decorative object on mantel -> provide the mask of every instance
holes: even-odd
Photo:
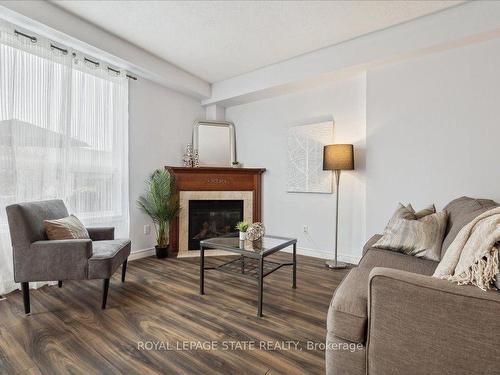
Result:
[[[238,168],[242,167],[242,164],[241,163],[237,161],[233,161],[231,164],[232,167],[234,168]]]
[[[336,269],[346,268],[347,264],[337,261],[338,243],[338,224],[339,190],[340,175],[342,170],[354,170],[354,159],[353,144],[332,144],[324,147],[323,166],[323,170],[334,171],[336,184],[336,205],[335,228],[335,253],[333,261],[327,261],[326,264],[329,268]]]
[[[288,129],[288,147],[287,192],[332,193],[332,175],[322,169],[322,165],[323,147],[332,141],[333,137],[333,121],[319,123],[292,127]]]
[[[200,166],[199,161],[199,156],[198,149],[194,149],[193,154],[192,163],[192,167],[197,168]]]
[[[193,167],[193,153],[192,144],[188,143],[186,146],[185,152],[183,158],[183,166],[186,167]]]
[[[212,121],[205,120],[201,121],[196,121],[193,128],[193,149],[199,153],[199,166],[212,166],[231,167],[233,162],[236,162],[235,136],[234,123],[225,121]]]
[[[257,222],[252,224],[247,228],[246,235],[247,240],[253,241],[257,241],[261,239],[265,234],[265,229],[264,225],[260,222]]]
[[[243,241],[246,239],[246,232],[249,226],[249,224],[243,221],[238,223],[237,224],[235,228],[236,229],[239,231],[239,238],[242,242]]]
[[[166,170],[159,170],[153,172],[146,182],[147,186],[146,194],[140,197],[137,201],[138,207],[151,218],[155,227],[157,244],[155,247],[157,258],[165,258],[170,256],[169,229],[169,223],[179,215],[180,207],[176,190],[175,177]]]

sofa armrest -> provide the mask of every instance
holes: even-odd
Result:
[[[362,255],[364,256],[369,249],[381,238],[382,238],[382,234],[375,234],[369,239],[368,240],[363,247]]]
[[[451,374],[484,374],[498,371],[500,348],[498,344],[498,334],[500,330],[500,320],[497,315],[500,310],[500,293],[496,291],[485,292],[474,286],[459,286],[449,281],[387,268],[374,268],[370,273],[368,297],[368,307],[369,321],[367,349],[367,366],[369,375],[414,374],[436,375]]]
[[[73,239],[71,240],[55,240],[39,241],[33,242],[30,246],[29,256],[21,262],[23,265],[16,270],[16,281],[41,281],[68,280],[72,279],[76,280],[87,279],[88,260],[92,254],[92,241],[89,239]]]
[[[86,228],[92,241],[109,240],[114,240],[114,232],[115,228],[113,227],[88,227]]]

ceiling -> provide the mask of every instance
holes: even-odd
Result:
[[[344,41],[456,5],[462,1],[246,1],[96,1],[52,0],[55,4],[80,17],[211,83],[235,76],[315,50]]]

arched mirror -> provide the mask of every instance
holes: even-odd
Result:
[[[236,163],[236,152],[235,131],[233,122],[221,121],[212,121],[205,120],[195,122],[193,132],[193,148],[198,151],[199,161],[199,166],[210,166],[229,167]]]

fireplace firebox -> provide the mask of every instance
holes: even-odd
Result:
[[[199,250],[200,241],[206,239],[226,235],[235,231],[235,226],[238,222],[243,221],[244,205],[244,200],[190,200],[188,211],[189,222],[188,227],[188,250]]]

